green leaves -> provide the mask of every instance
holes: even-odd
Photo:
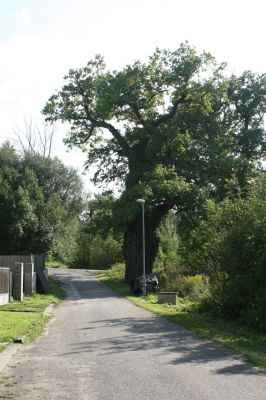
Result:
[[[46,252],[53,250],[54,243],[64,231],[65,227],[78,217],[83,208],[83,198],[81,181],[75,170],[66,167],[57,159],[46,158],[39,155],[25,154],[21,159],[17,156],[15,150],[8,144],[4,144],[0,148],[0,253],[5,254],[19,254]]]
[[[239,198],[232,201],[227,199],[217,205],[212,201],[207,201],[204,208],[204,215],[190,234],[183,242],[181,248],[183,261],[189,271],[203,273],[209,276],[210,281],[212,308],[214,304],[220,312],[230,318],[240,318],[244,323],[265,331],[266,327],[265,322],[266,296],[265,297],[266,274],[265,266],[266,262],[266,222],[265,218],[266,212],[265,196],[260,187],[264,183],[264,175],[255,181],[258,189],[248,200]]]
[[[43,111],[47,119],[67,121],[71,127],[66,142],[71,146],[77,146],[87,153],[87,167],[96,166],[94,182],[103,186],[111,182],[116,183],[123,195],[114,203],[113,212],[115,223],[128,232],[125,236],[128,246],[127,266],[136,254],[136,259],[131,265],[140,263],[139,250],[139,210],[135,200],[142,197],[146,200],[145,209],[150,231],[147,254],[151,254],[149,265],[153,262],[156,245],[155,232],[161,218],[172,208],[177,209],[185,222],[184,227],[193,226],[194,222],[202,212],[202,206],[208,198],[218,202],[227,197],[231,199],[248,196],[249,184],[258,168],[257,162],[265,155],[266,142],[265,138],[264,117],[266,102],[266,76],[245,72],[240,77],[225,74],[225,64],[218,64],[208,52],[199,53],[186,42],[175,51],[157,49],[146,63],[138,61],[118,71],[109,71],[105,66],[102,58],[98,56],[83,68],[71,70],[65,78],[66,83],[60,91],[49,99]],[[134,271],[138,274],[141,269],[139,264]],[[135,277],[133,273],[126,276],[128,280]]]
[[[263,123],[263,114],[265,110],[265,77],[246,72],[240,77],[225,77],[224,72],[225,64],[218,65],[209,53],[198,54],[194,48],[184,43],[175,52],[157,49],[146,64],[139,61],[120,70],[111,72],[106,69],[103,59],[99,55],[89,62],[85,68],[71,70],[65,78],[66,84],[58,93],[50,98],[43,111],[49,120],[61,119],[72,124],[66,143],[79,146],[88,152],[88,165],[98,164],[94,182],[120,180],[126,182],[127,173],[137,175],[134,181],[143,180],[143,175],[149,169],[148,164],[154,168],[158,163],[174,167],[177,174],[189,182],[193,180],[206,189],[210,184],[217,193],[222,192],[221,181],[239,173],[239,180],[243,182],[243,172],[238,161],[239,155],[252,161],[261,157],[265,148],[265,137]],[[108,136],[103,132],[109,132]],[[136,168],[132,169],[134,163]]]

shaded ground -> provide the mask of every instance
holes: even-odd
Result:
[[[135,400],[142,398],[153,400],[165,398],[169,400],[179,399],[202,400],[266,400],[266,377],[250,365],[233,356],[231,352],[222,349],[208,342],[200,340],[193,334],[163,319],[133,305],[104,286],[88,271],[78,270],[57,270],[52,272],[62,280],[68,293],[68,298],[56,309],[54,318],[48,326],[43,336],[34,344],[24,347],[13,359],[9,367],[4,371],[6,379],[0,387],[0,399],[30,399],[125,400]]]

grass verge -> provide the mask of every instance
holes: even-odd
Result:
[[[3,343],[0,347],[0,352],[15,340],[23,336],[25,337],[25,342],[33,341],[35,338],[39,336],[49,319],[49,317],[43,315],[44,309],[51,303],[57,304],[65,297],[65,293],[60,286],[59,282],[54,279],[49,277],[49,293],[46,295],[38,294],[29,297],[25,297],[23,302],[15,301],[6,305],[1,307],[0,312],[0,343]]]
[[[67,268],[67,266],[63,263],[59,261],[53,260],[49,261],[45,261],[45,266],[48,268]]]
[[[167,319],[192,331],[202,338],[211,340],[218,344],[228,348],[242,355],[245,360],[252,362],[259,367],[266,370],[266,335],[246,328],[245,327],[235,323],[216,318],[212,315],[205,313],[199,312],[198,303],[184,299],[180,299],[177,305],[163,304],[157,304],[157,295],[151,294],[145,297],[136,297],[131,294],[128,285],[123,283],[123,266],[119,264],[108,270],[97,272],[98,278],[109,287],[135,304]]]

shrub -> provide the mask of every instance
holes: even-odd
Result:
[[[224,311],[228,314],[234,315],[243,319],[250,325],[256,326],[266,331],[266,322],[265,318],[266,312],[266,200],[251,199],[249,202],[243,205],[241,218],[238,224],[232,227],[225,243],[224,256],[224,266],[227,276],[223,286],[223,297],[221,301]]]
[[[265,197],[256,196],[247,200],[239,199],[233,202],[228,200],[218,205],[208,201],[206,208],[206,219],[201,221],[191,234],[191,238],[182,246],[183,262],[190,269],[209,276],[212,303],[221,314],[229,318],[239,318],[245,323],[266,332],[266,322],[265,318],[266,310],[266,203]]]
[[[178,251],[179,244],[180,240],[177,231],[177,220],[176,216],[171,211],[163,220],[158,229],[157,234],[160,240],[158,252],[153,266],[153,270],[159,277],[160,281],[160,285],[166,289],[169,290],[176,286],[176,281],[180,275],[183,269]]]
[[[209,282],[207,277],[203,275],[198,274],[194,276],[182,276],[181,278],[180,285],[180,291],[183,296],[187,297],[192,300],[199,300],[205,298],[209,295]]]
[[[93,236],[82,231],[80,233],[80,239],[77,246],[75,255],[72,262],[72,266],[77,267],[95,269],[104,269],[108,268],[115,263],[123,261],[122,248],[122,244],[120,240],[116,239],[110,234],[105,238],[98,234]]]

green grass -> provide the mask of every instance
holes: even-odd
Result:
[[[56,280],[49,277],[49,293],[46,295],[38,294],[29,297],[25,297],[23,302],[15,301],[6,305],[1,307],[0,312],[0,342],[9,344],[10,343],[22,336],[26,337],[25,342],[29,342],[35,339],[42,331],[49,318],[49,317],[43,315],[44,310],[50,303],[58,304],[65,296],[65,294]],[[0,353],[5,347],[7,346],[0,346]]]
[[[242,355],[245,360],[253,362],[257,366],[266,370],[266,335],[249,329],[236,323],[230,322],[216,318],[212,315],[205,313],[199,312],[198,303],[184,299],[179,299],[177,305],[163,304],[157,304],[157,295],[151,294],[145,297],[135,297],[130,293],[128,285],[123,283],[123,266],[119,264],[111,269],[97,273],[98,278],[109,287],[131,301],[138,306],[146,309],[192,331],[202,338],[211,340],[218,344],[231,349],[236,352]]]
[[[67,266],[62,262],[54,260],[50,260],[52,261],[45,261],[45,266],[48,268],[67,268]]]

